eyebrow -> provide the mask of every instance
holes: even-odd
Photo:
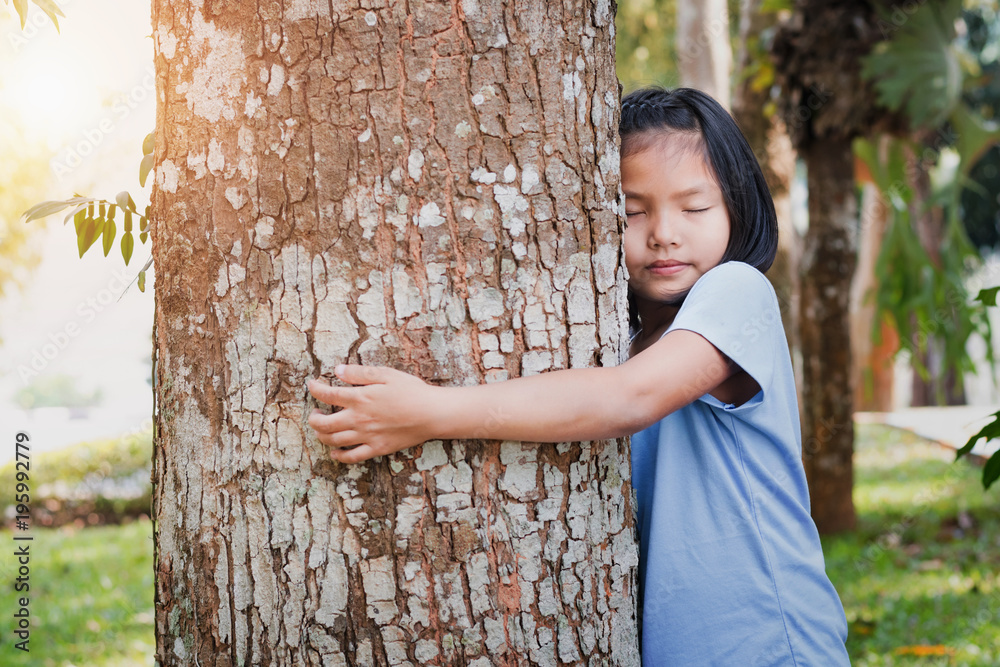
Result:
[[[689,196],[701,194],[706,192],[706,188],[702,185],[698,185],[674,194],[673,199],[681,199],[685,198]]]
[[[705,193],[708,189],[702,185],[697,185],[682,191],[674,194],[672,198],[675,199],[682,199],[686,197]],[[637,199],[641,199],[643,195],[624,190],[623,191],[624,197],[631,197]]]

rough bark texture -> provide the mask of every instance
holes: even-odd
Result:
[[[612,6],[602,1],[322,2],[154,2],[153,21],[158,97],[153,246],[156,269],[156,436],[154,480],[157,662],[161,665],[636,665],[635,565],[628,449],[625,441],[536,445],[494,441],[436,442],[364,466],[333,464],[304,422],[312,407],[303,383],[345,361],[396,366],[440,384],[470,384],[567,367],[617,364],[626,349]],[[505,415],[500,412],[482,425],[484,439]]]
[[[819,0],[796,0],[793,13],[778,29],[772,46],[777,84],[781,87],[784,116],[792,141],[808,168],[809,224],[800,271],[802,277],[800,311],[801,350],[803,371],[802,404],[803,452],[810,489],[813,516],[821,533],[832,533],[855,525],[852,495],[853,434],[849,297],[856,258],[855,243],[857,212],[851,144],[854,137],[899,126],[899,120],[876,107],[876,98],[869,84],[861,78],[861,60],[883,36],[878,27],[877,6],[864,0],[830,3]]]
[[[740,27],[740,48],[737,60],[739,85],[736,89],[733,100],[733,113],[759,162],[773,198],[778,220],[779,244],[775,260],[767,275],[777,294],[786,336],[796,368],[796,377],[801,381],[801,368],[799,362],[798,318],[799,296],[799,264],[802,251],[802,238],[793,223],[790,190],[795,175],[796,155],[783,118],[773,111],[775,105],[771,97],[771,84],[761,85],[752,74],[755,61],[769,57],[761,40],[774,30],[777,19],[774,12],[761,13],[761,0],[743,0],[741,4]]]
[[[802,292],[801,332],[804,382],[802,415],[804,464],[812,498],[812,515],[821,533],[832,533],[853,528],[856,522],[851,490],[853,486],[853,403],[849,299],[851,282],[856,262],[856,250],[853,237],[857,216],[853,170],[854,159],[850,144],[837,139],[813,140],[803,152],[808,171],[809,219],[801,268]]]
[[[677,41],[676,45],[681,86],[696,88],[709,94],[727,109],[730,105],[730,77],[732,64],[727,0],[676,0],[677,20]]]

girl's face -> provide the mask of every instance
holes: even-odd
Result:
[[[730,221],[721,190],[703,156],[698,136],[672,134],[651,143],[646,148],[621,160],[622,187],[625,197],[627,224],[624,234],[625,262],[630,275],[629,285],[637,297],[660,303],[669,303],[684,295],[702,275],[720,263],[729,242]]]

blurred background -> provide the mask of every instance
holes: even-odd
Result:
[[[983,437],[957,462],[955,453],[982,429],[994,429],[1000,401],[994,357],[998,324],[994,287],[1000,286],[1000,138],[995,109],[1000,100],[1000,9],[996,1],[959,0],[872,4],[744,0],[624,0],[617,5],[617,69],[625,93],[642,85],[691,86],[708,91],[732,110],[758,156],[775,197],[782,233],[781,255],[768,275],[776,287],[803,397],[805,456],[828,451],[841,457],[828,485],[809,469],[814,507],[835,508],[820,520],[830,577],[842,596],[850,625],[849,649],[855,665],[999,665],[1000,656],[1000,510],[996,488],[983,488],[1000,470],[995,444]],[[152,271],[142,292],[134,280],[149,257],[149,243],[137,241],[127,266],[116,241],[106,254],[99,239],[81,259],[70,208],[26,224],[20,215],[39,202],[83,195],[112,201],[123,190],[142,211],[149,199],[138,178],[144,140],[155,122],[149,4],[119,0],[62,0],[57,32],[48,2],[28,4],[23,27],[14,4],[0,8],[0,421],[3,488],[14,489],[15,433],[29,433],[32,459],[32,653],[22,655],[3,632],[0,663],[32,665],[153,665],[152,532],[150,521]],[[12,618],[14,560],[4,555],[0,617]],[[17,532],[12,492],[2,499],[7,537]],[[843,420],[810,412],[820,402],[839,404]],[[803,359],[824,360],[812,376]],[[827,172],[838,160],[849,168]]]

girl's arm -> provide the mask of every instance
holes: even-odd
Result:
[[[702,336],[686,330],[674,330],[619,367],[568,369],[472,387],[440,387],[427,384],[414,376],[390,368],[349,365],[337,366],[336,376],[354,387],[336,387],[310,379],[308,389],[317,400],[344,408],[330,416],[316,410],[308,418],[320,441],[332,447],[331,456],[340,462],[353,463],[400,450],[433,439],[486,439],[537,442],[564,442],[608,439],[635,433],[711,391],[740,369]]]

